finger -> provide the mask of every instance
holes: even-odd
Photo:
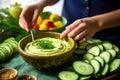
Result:
[[[69,32],[70,32],[74,29],[79,25],[80,20],[78,20],[76,21],[67,27],[66,28],[64,32],[60,35],[60,38],[63,38],[67,36]]]
[[[67,27],[66,26],[66,30],[72,30],[76,28],[78,25],[79,27],[79,24],[83,21],[81,20],[77,20],[71,24]]]
[[[84,38],[80,40],[79,43],[82,43],[86,41],[94,35],[90,34],[87,34],[87,35],[83,37]]]
[[[28,23],[26,17],[27,19],[27,14],[26,16],[27,13],[27,9],[29,8],[26,8],[21,12],[19,20],[19,23],[21,27],[22,28],[27,31],[29,31]]]
[[[61,33],[60,38],[62,39],[66,37],[69,32],[70,31],[66,30],[65,31]]]
[[[85,35],[87,36],[83,37],[84,38],[80,40],[79,43],[82,43],[88,40],[89,38],[89,36]]]
[[[68,36],[73,37],[77,36],[78,34],[86,29],[86,27],[85,29],[86,23],[82,22],[84,23],[80,23],[78,27],[77,27],[68,34]]]
[[[29,29],[27,23],[24,18],[21,17],[19,20],[19,23],[20,27],[28,32],[29,32]]]
[[[84,38],[87,34],[87,32],[85,31],[83,31],[79,33],[74,39],[75,41],[79,41],[79,40],[83,39],[83,36]]]
[[[35,24],[39,15],[39,10],[38,10],[34,11],[34,12],[32,20],[32,26]]]

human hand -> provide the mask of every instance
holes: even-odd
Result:
[[[24,7],[23,10],[20,15],[19,21],[20,27],[27,31],[28,33],[32,27],[35,23],[37,19],[37,16],[38,18],[40,11],[41,13],[44,7],[43,5],[38,2],[36,2],[31,4],[30,4]]]
[[[66,27],[65,31],[61,34],[60,38],[65,38],[63,37],[69,36],[73,38],[74,38],[74,40],[80,43],[81,43],[87,40],[93,36],[94,34],[100,30],[100,28],[97,23],[96,21],[91,18],[82,18],[84,19],[79,19],[74,22],[70,25]]]

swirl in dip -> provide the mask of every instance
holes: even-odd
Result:
[[[58,54],[62,53],[66,51],[70,48],[70,45],[67,41],[59,39],[49,37],[45,37],[45,38],[36,39],[35,41],[27,43],[27,45],[25,47],[25,51],[28,53],[38,55],[49,55]]]

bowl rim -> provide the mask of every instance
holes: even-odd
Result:
[[[21,42],[26,38],[31,37],[31,35],[27,35],[29,36],[26,36],[19,41],[18,44],[18,50],[20,54],[25,54],[22,56],[26,56],[27,57],[28,56],[32,58],[35,57],[40,57],[38,58],[42,57],[43,58],[50,57],[54,56],[53,57],[62,55],[67,54],[67,53],[73,51],[71,50],[75,49],[75,41],[70,37],[68,36],[66,37],[72,41],[72,45],[70,49],[64,52],[59,54],[45,55],[37,55],[28,53],[23,50],[20,45],[21,45]],[[56,32],[39,32],[42,33],[51,33],[55,34],[60,35],[60,33]]]
[[[16,69],[12,68],[3,68],[1,69],[0,70],[0,74],[5,72],[9,70],[13,72],[15,74],[14,77],[8,79],[9,80],[10,79],[10,80],[15,78],[17,75],[18,71]]]
[[[37,80],[37,77],[31,74],[25,74],[18,76],[14,79],[17,80],[20,78],[25,77],[29,76],[27,77],[31,77],[35,80]]]

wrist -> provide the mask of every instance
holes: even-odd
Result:
[[[39,0],[35,1],[39,4],[40,4],[44,7],[47,6],[52,5],[58,2],[60,0]]]
[[[104,23],[101,19],[101,18],[98,17],[100,16],[94,16],[90,18],[92,19],[90,20],[93,20],[95,24],[95,26],[96,26],[98,31],[100,31],[104,29]]]
[[[34,3],[37,5],[38,5],[38,6],[43,8],[47,6],[47,2],[46,4],[47,0],[38,0]]]

